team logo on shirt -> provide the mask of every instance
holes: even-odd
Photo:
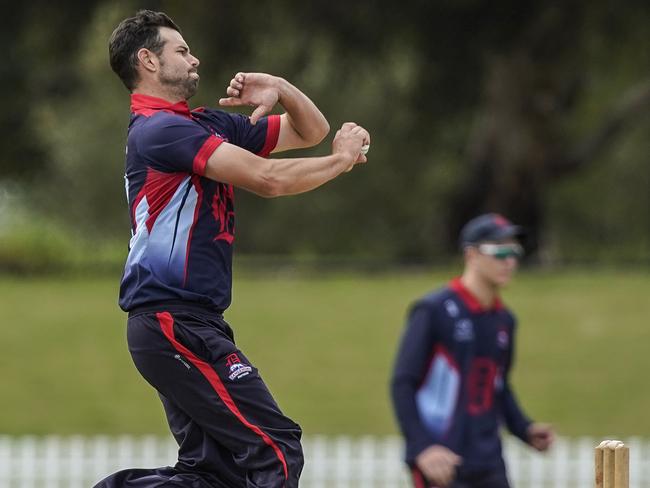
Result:
[[[497,333],[497,344],[501,349],[505,349],[508,347],[509,343],[509,336],[507,331],[505,327],[501,326],[503,327],[500,327]]]
[[[215,130],[211,128],[211,132],[216,136],[222,139],[223,139],[224,142],[229,142],[229,139],[225,136]]]
[[[443,303],[443,304],[447,312],[450,317],[457,317],[459,314],[459,310],[457,305],[453,300],[449,299]]]
[[[454,340],[461,342],[466,342],[474,340],[474,329],[472,321],[468,319],[461,319],[455,323],[454,330]]]
[[[234,193],[233,186],[220,183],[218,183],[215,192],[212,203],[212,212],[219,228],[218,233],[214,239],[215,241],[220,240],[232,244],[234,240],[235,221],[234,204]]]
[[[226,363],[229,368],[230,373],[228,377],[231,380],[236,380],[248,375],[252,371],[252,367],[248,365],[241,363],[240,359],[236,353],[231,353],[226,359]]]

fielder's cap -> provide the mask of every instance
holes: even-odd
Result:
[[[461,248],[474,245],[486,241],[497,241],[509,238],[521,238],[525,233],[523,228],[512,223],[504,217],[495,213],[481,215],[474,218],[465,224],[461,230],[459,240]]]

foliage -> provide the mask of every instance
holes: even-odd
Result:
[[[107,64],[107,38],[117,22],[142,6],[165,10],[178,22],[193,51],[201,60],[202,86],[194,105],[215,105],[231,75],[240,70],[267,71],[284,76],[309,94],[329,119],[333,129],[350,119],[369,127],[373,137],[370,163],[309,194],[269,201],[238,192],[238,252],[306,256],[333,254],[407,262],[438,259],[454,250],[455,234],[466,217],[487,210],[499,210],[531,227],[542,260],[618,258],[643,263],[650,259],[647,141],[650,127],[646,109],[625,117],[594,155],[568,171],[555,172],[553,164],[570,157],[605,126],[629,91],[649,80],[650,10],[646,1],[614,6],[609,1],[535,2],[435,2],[334,4],[327,2],[228,3],[156,1],[146,2],[94,0],[62,13],[40,2],[16,5],[8,34],[17,38],[11,57],[22,76],[9,69],[1,83],[15,83],[16,89],[2,91],[10,110],[2,115],[0,179],[21,178],[29,184],[32,209],[66,227],[65,232],[101,240],[127,239],[129,228],[122,184],[124,136],[128,120],[128,95]],[[322,154],[328,151],[327,143],[295,154]],[[502,98],[494,97],[494,80]],[[492,154],[490,140],[501,149]],[[14,117],[21,102],[23,117]],[[43,69],[29,69],[35,60]]]
[[[125,213],[125,195],[123,179],[125,136],[128,119],[128,105],[115,102],[124,99],[124,89],[110,74],[107,65],[107,37],[122,16],[118,4],[108,3],[99,7],[80,37],[80,52],[75,64],[80,81],[79,86],[74,96],[50,99],[41,105],[33,114],[37,127],[50,154],[52,169],[46,177],[34,184],[35,200],[39,212],[57,217],[68,228],[77,233],[108,236],[122,234],[128,237],[128,217]]]

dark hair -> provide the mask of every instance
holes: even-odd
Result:
[[[135,16],[123,20],[113,32],[109,40],[109,55],[111,68],[119,77],[129,91],[133,91],[138,80],[137,67],[138,62],[137,53],[141,48],[145,48],[159,55],[162,51],[164,44],[159,33],[160,27],[167,27],[180,32],[179,27],[165,13],[148,10],[139,10]]]

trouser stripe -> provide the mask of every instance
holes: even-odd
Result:
[[[180,353],[198,369],[208,381],[224,404],[236,417],[240,422],[260,437],[262,438],[263,442],[272,448],[281,463],[283,467],[285,479],[288,480],[288,470],[286,461],[284,455],[276,443],[264,432],[257,426],[249,422],[243,415],[232,398],[218,375],[212,367],[206,362],[202,360],[175,339],[173,328],[174,323],[173,318],[169,312],[161,312],[156,314],[163,333],[177,351]]]

